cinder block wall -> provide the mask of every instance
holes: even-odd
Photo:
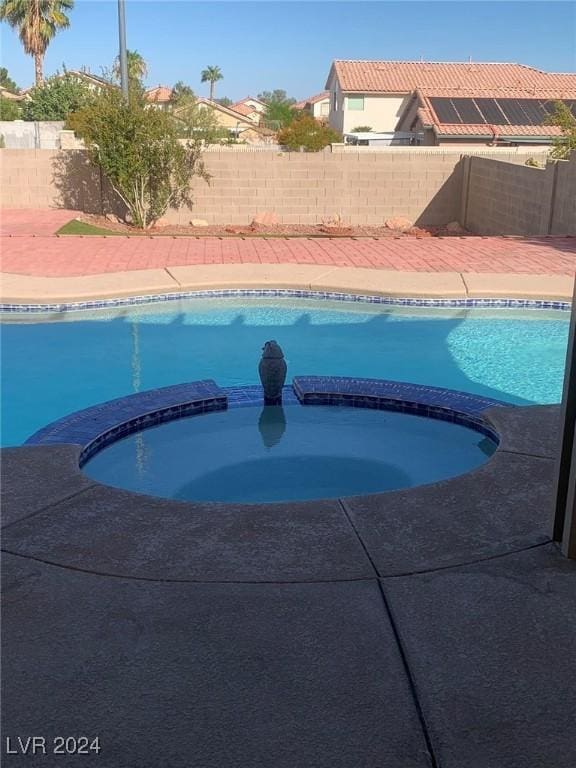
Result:
[[[380,151],[361,150],[341,152],[304,153],[211,151],[204,154],[207,168],[212,177],[210,185],[197,178],[193,185],[194,204],[192,210],[169,211],[165,219],[171,223],[186,224],[193,218],[204,219],[210,223],[248,224],[258,211],[274,211],[282,224],[315,224],[339,215],[345,223],[377,225],[394,216],[405,216],[420,225],[442,224],[460,219],[463,206],[462,191],[466,186],[463,170],[465,162],[460,152],[440,149],[399,149]],[[24,208],[62,207],[96,213],[113,211],[113,196],[98,170],[91,167],[83,151],[12,150],[0,150],[1,176],[1,206]],[[496,151],[499,157],[510,161],[501,165],[517,168],[511,163],[524,163],[530,153]],[[533,169],[520,167],[521,172],[533,173]],[[471,187],[478,198],[475,180]]]
[[[572,152],[571,162],[562,161],[557,163],[557,172],[553,211],[552,210],[550,233],[554,235],[565,234],[576,235],[576,152]]]
[[[417,159],[409,155],[384,155],[373,153],[344,155],[327,153],[310,154],[292,153],[261,153],[257,155],[210,154],[207,158],[208,169],[212,176],[210,187],[196,182],[194,215],[210,222],[230,222],[249,223],[257,211],[274,211],[283,224],[313,224],[339,216],[346,222],[361,224],[382,224],[387,217],[402,215],[420,223],[444,223],[455,218],[461,183],[459,156],[428,156]]]
[[[464,190],[466,198],[466,212],[462,222],[470,231],[487,235],[497,234],[518,235],[576,234],[576,157],[573,153],[572,160],[546,164],[546,168],[537,168],[478,157],[470,157],[468,180]]]
[[[339,216],[344,222],[362,225],[382,225],[388,217],[405,216],[419,225],[444,224],[459,218],[463,178],[461,153],[422,149],[404,150],[304,153],[209,153],[205,155],[208,170],[213,175],[209,188],[201,181],[195,182],[193,216],[214,223],[249,223],[258,211],[274,211],[282,224],[315,224]],[[186,223],[191,216],[186,210],[168,217],[171,222]],[[524,162],[528,154],[505,153],[506,159],[517,162]]]

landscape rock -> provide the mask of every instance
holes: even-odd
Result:
[[[270,211],[263,211],[257,213],[254,217],[252,221],[252,226],[270,226],[279,224],[278,219],[275,213]]]
[[[225,232],[229,234],[240,235],[250,235],[255,231],[253,225],[247,226],[238,225],[238,226],[231,225],[225,227]]]
[[[205,227],[209,226],[209,224],[206,220],[202,219],[193,219],[190,221],[190,225],[194,227]]]
[[[354,235],[354,229],[350,227],[334,225],[335,224],[322,224],[318,226],[318,230],[323,233],[328,234],[332,236],[347,236],[349,237]]]
[[[115,214],[111,213],[107,213],[104,217],[106,220],[112,223],[124,224],[125,223],[124,219],[123,219]]]
[[[410,229],[414,226],[413,222],[405,217],[399,216],[390,218],[385,221],[385,226],[390,229],[394,231],[400,232],[404,232]]]
[[[416,226],[413,226],[403,233],[419,238],[424,237],[433,237],[433,232],[428,229],[424,229]]]

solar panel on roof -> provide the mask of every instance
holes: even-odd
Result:
[[[446,98],[433,98],[429,99],[438,119],[442,123],[455,123],[459,124],[462,122],[450,99]]]
[[[526,125],[527,118],[520,106],[517,99],[497,99],[499,105],[511,125]]]
[[[492,98],[476,98],[475,102],[483,116],[484,120],[481,122],[497,125],[507,125],[507,120],[498,106],[496,100]]]
[[[540,101],[541,104],[544,110],[550,115],[554,114],[556,100],[546,100],[544,101]]]
[[[555,106],[558,101],[562,101],[568,106],[572,113],[576,116],[576,101],[574,100],[556,99],[558,100],[548,100],[539,102],[548,115],[553,115],[555,112]]]
[[[526,117],[527,125],[539,126],[543,125],[544,120],[547,116],[547,114],[541,106],[539,101],[535,99],[522,99],[518,101],[519,105]]]
[[[464,124],[523,125],[542,126],[547,116],[554,113],[556,100],[521,99],[461,98],[445,98],[431,97],[430,101],[439,121],[443,123]],[[576,100],[563,100],[575,116],[576,116]]]
[[[473,99],[469,98],[453,98],[452,102],[460,116],[462,122],[468,124],[480,124],[485,122]]]

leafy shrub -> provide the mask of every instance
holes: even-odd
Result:
[[[42,85],[34,87],[29,94],[30,100],[24,103],[23,113],[24,119],[30,121],[53,121],[66,120],[69,114],[82,108],[92,102],[96,96],[85,82],[68,73],[57,75],[45,81]]]
[[[199,104],[194,96],[179,100],[179,105],[171,113],[174,124],[179,137],[188,139],[206,144],[216,144],[228,139],[230,135],[230,130],[220,125],[214,111],[210,108]]]
[[[371,126],[358,126],[353,128],[351,132],[353,133],[370,132],[373,130]]]
[[[2,86],[12,93],[17,94],[19,91],[17,84],[15,82],[9,75],[7,68],[3,67],[0,67],[0,86]]]
[[[201,142],[197,140],[180,141],[173,119],[167,112],[149,108],[142,92],[133,90],[128,101],[124,100],[118,89],[110,89],[101,93],[92,104],[71,115],[67,126],[84,139],[91,161],[99,167],[130,212],[134,225],[147,230],[171,207],[176,208],[191,204],[190,183],[193,176],[198,175],[208,181],[209,177],[201,157]]]
[[[567,105],[562,101],[559,100],[555,102],[554,113],[544,120],[545,124],[550,125],[554,125],[560,127],[562,135],[554,139],[550,154],[554,159],[569,159],[571,152],[576,149],[576,118],[572,113]]]
[[[298,151],[302,146],[306,152],[319,151],[330,144],[341,141],[341,135],[329,126],[316,120],[311,115],[303,114],[293,120],[291,124],[280,131],[278,135],[278,143],[282,146],[294,151]]]
[[[19,103],[7,98],[0,97],[0,120],[5,121],[11,121],[21,119],[22,114],[22,110]]]

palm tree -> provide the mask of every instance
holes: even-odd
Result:
[[[148,74],[147,65],[143,57],[136,51],[127,50],[128,78],[130,82],[140,81]],[[113,68],[113,72],[116,77],[120,79],[120,61],[118,56],[115,60]]]
[[[216,82],[223,79],[223,74],[218,66],[209,66],[201,72],[201,83],[210,82],[210,95],[209,97],[212,102],[213,98],[214,92],[214,87]]]
[[[0,0],[0,20],[6,21],[10,26],[17,30],[26,53],[34,57],[35,69],[35,81],[37,86],[43,82],[43,59],[49,44],[58,31],[69,27],[70,23],[65,11],[71,10],[74,5],[74,0]]]

